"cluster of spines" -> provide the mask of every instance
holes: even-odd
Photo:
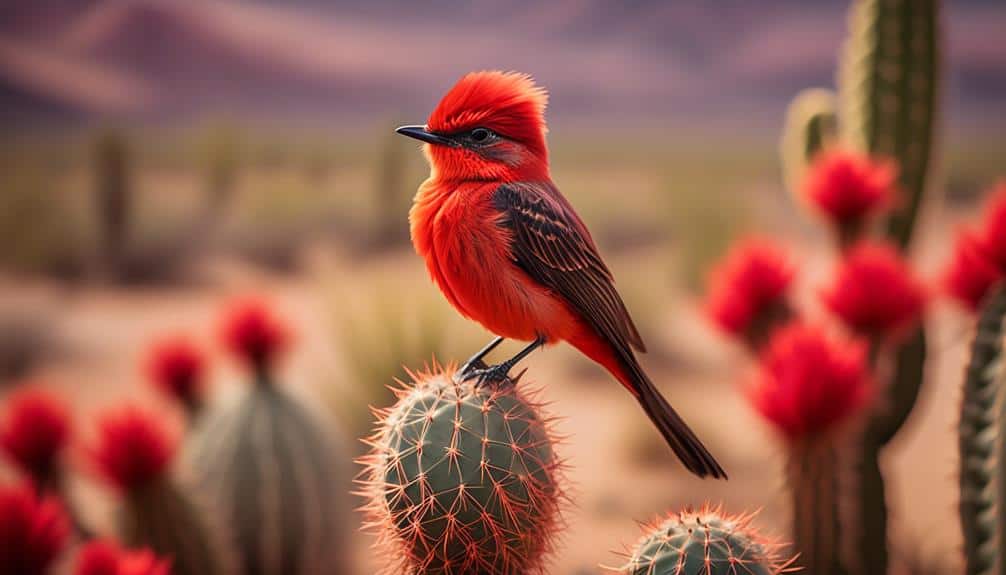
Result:
[[[730,516],[723,514],[721,509],[705,506],[698,510],[686,509],[647,526],[646,532],[631,553],[626,564],[618,570],[627,575],[776,575],[795,570],[792,559],[781,559],[779,544],[759,534],[751,525],[753,514]]]
[[[545,559],[553,549],[565,496],[562,483],[562,464],[552,449],[556,440],[551,419],[540,414],[542,406],[525,390],[518,391],[513,381],[497,386],[480,386],[472,382],[455,382],[452,368],[435,368],[424,373],[411,373],[414,383],[394,390],[399,400],[393,408],[377,411],[378,429],[368,441],[372,452],[360,461],[366,467],[360,480],[368,514],[367,527],[379,535],[379,547],[390,550],[388,573],[458,574],[479,572],[494,575],[543,572]]]

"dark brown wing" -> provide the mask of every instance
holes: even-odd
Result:
[[[645,346],[622,300],[614,286],[612,274],[602,260],[586,227],[563,196],[549,183],[514,183],[501,185],[493,194],[493,204],[503,215],[501,222],[513,235],[512,253],[515,263],[536,281],[563,296],[580,315],[611,343],[631,353],[629,346],[645,352]]]

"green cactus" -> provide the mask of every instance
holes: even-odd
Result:
[[[810,573],[821,575],[837,575],[847,573],[842,558],[842,549],[838,461],[835,447],[829,443],[802,445],[791,450],[791,457],[787,467],[787,478],[792,498],[792,504],[794,548],[800,552],[800,564]]]
[[[149,547],[160,555],[172,557],[172,573],[176,575],[223,575],[231,572],[227,567],[225,546],[217,538],[217,531],[210,528],[207,522],[208,515],[188,496],[186,492],[168,478],[162,479],[128,491],[119,512],[119,529],[123,542],[132,547]]]
[[[1003,469],[1002,451],[1003,407],[1003,382],[1006,377],[1003,354],[1004,317],[1006,317],[1006,289],[1000,287],[984,301],[980,314],[976,334],[971,346],[971,354],[964,381],[959,430],[960,464],[960,510],[966,562],[966,574],[971,575],[989,575],[1002,572],[1003,566],[1000,515],[1004,512]]]
[[[343,527],[350,506],[342,497],[349,489],[348,471],[342,464],[344,448],[330,431],[300,403],[277,387],[264,370],[245,393],[233,403],[205,411],[190,439],[189,461],[197,482],[214,501],[218,512],[229,526],[239,565],[238,573],[253,575],[303,575],[324,573],[335,574],[348,572],[346,537]]]
[[[648,530],[632,552],[629,561],[620,571],[628,575],[774,575],[784,572],[794,562],[781,560],[777,554],[778,546],[758,534],[751,526],[751,514],[734,517],[723,515],[719,510],[706,507],[698,511],[687,510],[675,514]]]
[[[131,160],[126,140],[120,132],[109,130],[99,136],[94,146],[93,157],[93,169],[96,203],[100,232],[100,251],[104,272],[117,275],[123,262],[128,239],[132,198],[131,189]]]
[[[490,575],[513,575],[542,572],[543,560],[553,545],[563,497],[559,462],[554,452],[549,420],[540,414],[538,405],[510,381],[494,385],[454,382],[452,369],[414,375],[415,383],[400,390],[397,405],[383,412],[376,432],[370,441],[372,452],[361,461],[366,467],[364,483],[371,524],[391,547],[389,573],[454,575],[474,572]]]
[[[926,185],[936,128],[941,56],[939,22],[941,0],[854,0],[849,17],[850,33],[845,43],[838,78],[841,113],[841,131],[843,140],[858,150],[896,159],[900,168],[899,182],[904,197],[887,221],[887,236],[904,248],[909,244]]]
[[[823,89],[806,89],[799,93],[790,104],[787,111],[780,148],[784,181],[789,190],[796,196],[807,167],[818,152],[830,145],[837,138],[837,104],[834,92]]]

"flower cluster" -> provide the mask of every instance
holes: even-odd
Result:
[[[79,553],[76,562],[74,575],[171,575],[171,561],[160,558],[148,549],[132,550],[124,549],[115,542],[106,540],[95,540],[83,547]]]
[[[96,471],[111,484],[124,491],[130,491],[147,485],[163,476],[167,469],[175,452],[177,441],[175,437],[155,414],[134,406],[125,406],[105,413],[98,421],[98,442],[88,451]]]
[[[290,339],[290,331],[284,322],[274,314],[270,307],[259,298],[248,298],[236,301],[223,317],[221,335],[224,345],[236,356],[258,371],[264,370],[273,359],[286,348]]]
[[[29,386],[9,397],[6,417],[0,425],[0,447],[11,461],[40,484],[48,483],[56,471],[58,457],[67,444],[70,434],[70,419],[68,407],[57,397],[47,392]]]
[[[148,351],[145,365],[147,377],[152,384],[167,395],[176,399],[185,405],[192,406],[199,402],[206,368],[206,359],[198,347],[189,339],[183,336],[170,336],[154,342]]]
[[[965,228],[958,233],[953,249],[952,256],[944,272],[943,283],[946,290],[949,294],[972,310],[976,310],[984,298],[1006,273],[1006,180],[996,185],[991,192],[991,199],[977,228]]]
[[[895,163],[840,149],[833,149],[818,154],[802,182],[802,193],[806,201],[833,224],[844,238],[855,238],[862,230],[869,219],[892,207],[898,170]]]
[[[68,519],[61,504],[53,496],[40,496],[29,482],[18,486],[0,487],[0,565],[4,573],[16,573],[20,575],[44,575],[55,562],[67,543],[70,527]]]

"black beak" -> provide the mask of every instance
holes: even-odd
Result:
[[[412,125],[400,127],[396,129],[396,133],[416,139],[425,142],[438,145],[443,145],[451,147],[458,147],[460,144],[453,139],[427,131],[426,126]]]

